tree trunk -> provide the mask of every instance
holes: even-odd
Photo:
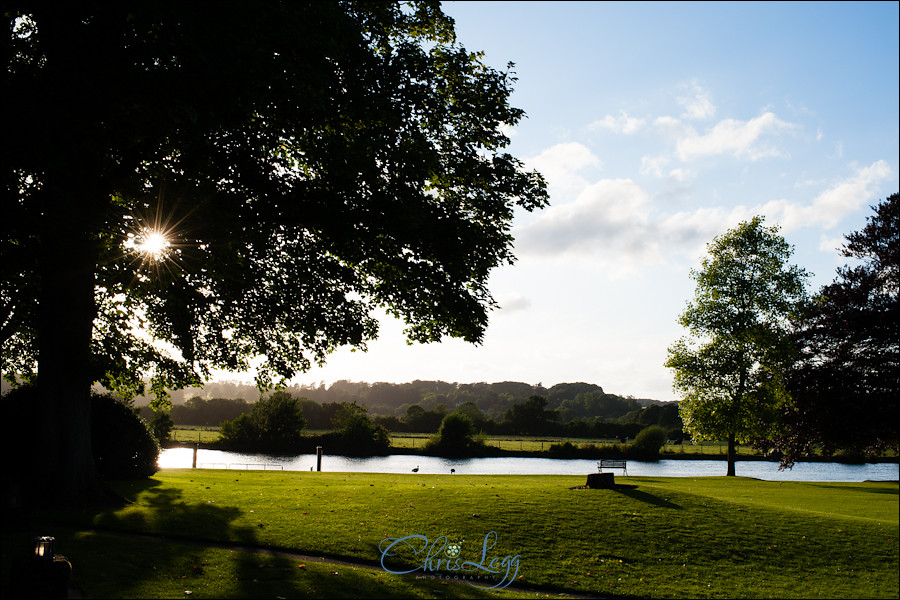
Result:
[[[93,323],[96,311],[94,295],[94,273],[97,262],[97,248],[79,212],[87,208],[76,195],[58,188],[47,191],[45,229],[42,233],[40,267],[38,388],[39,414],[34,435],[32,501],[41,504],[80,504],[98,499],[104,490],[94,466],[91,439],[90,391],[92,385],[91,366],[91,344]]]
[[[735,476],[735,461],[736,457],[735,450],[735,436],[733,433],[729,435],[728,439],[727,458],[727,471],[726,476]]]
[[[46,57],[45,77],[47,118],[38,131],[53,158],[47,171],[40,176],[42,183],[39,200],[42,217],[40,236],[38,314],[38,431],[34,431],[32,491],[38,494],[33,500],[41,504],[82,504],[100,498],[104,489],[94,465],[91,438],[90,388],[93,382],[91,341],[96,310],[94,292],[99,246],[96,234],[110,193],[103,193],[103,151],[97,142],[102,106],[98,104],[96,80],[92,80],[91,52],[96,41],[85,39],[79,11],[70,5],[39,6],[36,13],[41,33],[41,47]]]

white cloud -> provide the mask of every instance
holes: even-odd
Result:
[[[702,207],[672,214],[655,211],[650,195],[639,185],[630,179],[604,179],[583,188],[575,201],[551,206],[535,220],[515,231],[519,254],[545,258],[582,256],[609,269],[611,275],[626,273],[644,265],[665,263],[681,256],[692,260],[703,254],[706,243],[729,228],[756,215],[764,214],[780,224],[785,232],[805,226],[833,227],[845,216],[857,210],[867,202],[872,202],[876,184],[891,176],[892,171],[885,161],[878,161],[819,194],[810,204],[801,205],[782,200],[751,207],[740,205],[729,208],[720,206]],[[841,241],[822,237],[819,248],[829,251],[840,246]],[[668,174],[671,178],[685,177],[690,173],[675,169]]]
[[[705,91],[695,80],[686,86],[688,94],[677,99],[678,103],[686,110],[681,117],[688,119],[699,120],[711,118],[716,113],[716,108],[712,101],[709,92]]]
[[[835,227],[843,217],[859,209],[868,202],[872,202],[876,185],[893,175],[892,170],[885,160],[880,160],[867,167],[859,168],[854,175],[833,185],[818,195],[810,204],[802,205],[783,200],[768,203],[760,209],[768,214],[778,215],[778,219],[785,231],[814,226],[830,229]]]
[[[778,119],[774,113],[768,112],[747,122],[734,119],[726,119],[717,123],[706,135],[699,135],[692,131],[677,141],[676,147],[679,158],[685,162],[705,156],[728,154],[753,160],[769,156],[777,156],[783,153],[773,146],[764,146],[760,144],[761,139],[768,135],[775,135],[794,129],[795,125]]]
[[[670,171],[668,177],[676,181],[683,182],[691,176],[691,171],[680,168],[677,168]]]
[[[511,138],[517,135],[518,131],[512,126],[505,123],[501,123],[499,127],[500,132],[507,136]]]
[[[664,137],[668,138],[674,142],[680,139],[691,135],[696,136],[695,130],[690,126],[685,124],[680,120],[674,117],[668,116],[660,116],[655,119],[653,124],[657,131]]]
[[[583,253],[591,254],[594,250],[614,247],[645,226],[650,208],[648,194],[630,179],[604,179],[586,187],[573,202],[550,207],[535,221],[521,229],[517,236],[521,243],[517,245],[522,252],[542,254]]]
[[[576,172],[589,167],[602,168],[602,161],[586,146],[576,142],[556,144],[535,157],[523,160],[529,168],[536,169],[544,175],[550,185],[564,190],[580,188],[587,184],[586,180]]]
[[[518,293],[510,293],[502,296],[497,300],[500,307],[499,315],[503,316],[507,316],[528,310],[532,305],[532,301]]]
[[[601,129],[607,129],[616,133],[622,133],[629,134],[634,133],[643,128],[646,123],[646,119],[631,117],[630,118],[626,112],[622,111],[619,117],[608,115],[588,125],[588,129],[592,130]]]
[[[679,255],[689,255],[691,259],[706,242],[746,213],[745,209],[730,213],[720,208],[700,208],[695,211],[667,215],[654,213],[649,194],[631,179],[604,179],[586,187],[574,202],[550,207],[538,219],[516,231],[518,254],[546,258],[564,256],[569,258],[581,256],[604,266],[611,276],[626,274],[643,265],[663,263]]]
[[[822,234],[820,236],[818,249],[824,252],[833,252],[837,253],[843,246],[845,242],[845,238],[842,236],[829,236]]]
[[[669,164],[670,160],[667,156],[643,156],[641,162],[640,173],[644,175],[653,175],[657,177],[664,177],[664,168]]]

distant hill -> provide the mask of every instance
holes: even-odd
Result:
[[[465,383],[417,380],[409,383],[361,382],[340,380],[329,385],[294,385],[285,390],[294,396],[312,400],[322,404],[332,402],[355,402],[368,407],[372,414],[401,414],[408,406],[419,405],[428,410],[441,404],[450,409],[466,402],[472,402],[488,414],[500,414],[514,404],[523,402],[533,395],[547,398],[547,409],[554,410],[565,402],[587,395],[634,400],[641,406],[670,404],[666,401],[607,394],[600,385],[582,382],[559,383],[547,388],[540,384],[535,385],[514,381]],[[195,395],[207,400],[214,398],[241,399],[253,403],[261,396],[258,390],[253,384],[233,381],[215,381],[198,388],[187,388],[171,392],[174,405],[179,405]],[[135,398],[135,406],[146,406],[151,401],[149,395]],[[9,388],[9,384],[3,381],[3,393]]]

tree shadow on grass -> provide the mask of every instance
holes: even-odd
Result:
[[[91,526],[80,520],[48,533],[58,537],[58,551],[67,555],[73,565],[73,584],[85,597],[182,597],[189,591],[193,597],[336,597],[379,598],[396,592],[396,585],[386,587],[389,575],[380,569],[331,564],[305,564],[295,556],[272,553],[260,545],[256,529],[246,524],[244,509],[208,501],[185,501],[182,490],[154,480],[115,483],[116,490],[131,503],[123,508],[109,506],[94,515]],[[427,597],[484,598],[490,593],[464,584],[448,586],[441,582],[403,578],[402,597]]]
[[[632,486],[618,485],[612,490],[625,496],[635,500],[656,506],[670,509],[683,510],[683,507],[659,496],[637,489],[637,486]]]

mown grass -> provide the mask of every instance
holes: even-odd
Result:
[[[780,483],[741,478],[616,478],[625,486],[612,490],[569,489],[585,483],[582,476],[485,476],[171,470],[143,482],[120,482],[117,489],[135,502],[125,508],[78,515],[63,512],[56,517],[80,520],[81,526],[164,535],[177,538],[257,545],[368,562],[378,561],[381,540],[416,534],[462,542],[464,558],[477,560],[487,533],[495,531],[499,538],[490,556],[521,556],[516,583],[586,593],[661,598],[695,597],[810,598],[897,598],[898,592],[898,485],[894,483]],[[239,559],[233,571],[196,590],[194,596],[238,597],[249,592],[246,582],[249,560]],[[300,591],[296,566],[283,565],[280,572],[287,597]],[[221,549],[201,557],[208,574],[225,559]],[[405,598],[417,591],[381,587],[382,594]],[[178,568],[162,567],[166,577],[179,577]],[[380,576],[377,568],[362,577],[361,582]],[[377,598],[368,587],[358,595]],[[140,597],[155,588],[149,584]]]

